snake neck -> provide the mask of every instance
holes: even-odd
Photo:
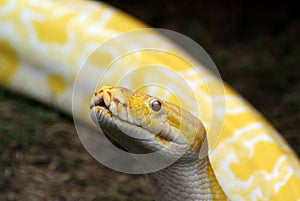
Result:
[[[195,160],[183,163],[179,161],[164,169],[147,175],[148,179],[151,184],[153,193],[157,201],[169,201],[198,200],[226,200],[226,196],[220,186],[217,180],[213,171],[210,163],[208,157],[200,160]]]

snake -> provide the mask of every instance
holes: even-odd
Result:
[[[91,110],[98,125],[118,144],[130,152],[141,153],[162,149],[172,151],[167,157],[183,152],[178,146],[188,147],[182,158],[170,166],[156,172],[148,173],[149,181],[157,200],[300,200],[300,164],[297,156],[281,136],[259,112],[229,86],[211,72],[175,43],[158,33],[148,29],[147,25],[123,12],[104,3],[78,0],[53,1],[49,0],[38,1],[34,0],[0,0],[0,85],[13,91],[52,106],[90,126],[96,126],[90,117],[91,96],[100,97],[102,92],[111,95],[99,102],[95,101]],[[133,138],[108,128],[120,124],[129,129],[137,136],[142,135],[150,138],[155,143],[147,144],[139,138]],[[122,59],[115,61],[115,54],[128,51],[132,48],[155,47],[164,51],[153,51],[153,48],[147,48],[143,51],[123,55]],[[166,91],[164,87],[151,87],[147,84],[155,81],[163,81],[162,86],[169,84],[169,88],[180,94],[181,100],[171,93]],[[127,102],[126,94],[134,94],[135,107],[128,107],[129,103],[120,105],[120,112],[112,105]],[[203,158],[195,158],[207,139],[208,156]],[[99,77],[103,77],[99,91],[95,86]],[[142,34],[125,34],[142,29]],[[99,123],[100,112],[106,124]],[[191,94],[181,94],[186,92],[187,87],[191,88]],[[178,124],[184,125],[184,130],[178,130]],[[164,118],[164,126],[156,126]],[[152,64],[159,64],[164,68],[156,68]],[[142,123],[146,120],[155,122],[152,124]],[[179,57],[169,52],[181,53]],[[122,38],[123,34],[134,37]],[[126,114],[132,114],[131,118],[126,118]],[[134,110],[138,106],[144,110]],[[213,93],[218,88],[223,90]],[[195,71],[194,64],[199,67]],[[217,112],[226,111],[221,115]],[[189,62],[181,58],[188,58]],[[145,86],[139,91],[141,85]],[[184,117],[177,121],[180,116]]]
[[[216,178],[209,161],[208,156],[199,159],[199,155],[200,149],[203,145],[206,138],[205,129],[202,123],[192,114],[182,109],[178,106],[146,94],[137,92],[124,88],[104,85],[96,91],[90,102],[91,115],[94,120],[106,134],[110,136],[115,142],[131,152],[138,153],[147,153],[162,150],[162,155],[170,158],[177,155],[182,155],[176,162],[166,168],[156,172],[147,174],[156,200],[228,200]],[[134,132],[139,136],[130,136]]]

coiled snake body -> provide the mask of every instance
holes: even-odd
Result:
[[[156,63],[169,67],[180,74],[195,91],[197,103],[202,106],[195,113],[195,106],[190,104],[190,96],[183,100],[181,107],[197,116],[207,130],[208,144],[211,151],[209,158],[201,163],[178,164],[153,174],[151,182],[158,199],[165,200],[222,200],[226,197],[232,200],[300,200],[300,165],[298,159],[286,143],[261,115],[229,87],[225,85],[224,94],[226,105],[224,118],[220,119],[216,118],[211,122],[213,111],[211,96],[207,86],[216,87],[222,84],[215,76],[202,67],[200,69],[204,79],[200,80],[195,78],[191,73],[192,65],[170,55],[151,51],[130,55],[119,62],[115,62],[105,78],[108,84],[115,83],[127,72],[133,72],[127,77],[126,88],[137,89],[142,81],[147,80],[150,71],[134,71],[140,66],[145,66]],[[83,62],[96,47],[108,40],[122,33],[147,27],[145,25],[121,12],[104,4],[87,1],[55,1],[45,0],[41,1],[29,0],[0,0],[0,84],[14,91],[24,94],[45,103],[59,108],[68,114],[72,114],[72,95],[74,83],[77,75]],[[112,62],[114,50],[108,50],[97,52],[96,56],[90,58],[90,69],[84,72],[86,77],[85,84],[79,87],[80,96],[76,100],[81,107],[74,108],[73,113],[83,122],[90,123],[88,106],[95,86],[91,81],[95,75],[106,71],[107,63]],[[143,47],[154,43],[161,48],[178,49],[174,44],[152,32],[147,36],[124,41],[117,44],[117,49],[122,50],[133,46],[138,47]],[[180,92],[184,91],[180,82],[165,71],[156,70],[154,75],[157,79],[172,83],[174,88]],[[152,90],[145,88],[144,92],[168,101],[167,105],[172,103],[176,104],[174,97],[159,90]],[[212,143],[214,134],[212,124],[223,125],[220,139],[216,144]],[[146,40],[152,36],[158,40]],[[214,104],[218,99],[214,97]]]

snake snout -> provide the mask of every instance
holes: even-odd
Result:
[[[98,106],[96,107],[100,107],[100,108],[105,110],[109,110],[109,108],[111,104],[111,98],[112,100],[111,95],[112,97],[111,93],[102,90],[95,92],[95,93],[91,101],[90,105],[90,109],[93,109],[91,108]]]

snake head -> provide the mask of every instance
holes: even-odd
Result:
[[[107,136],[115,143],[126,149],[127,151],[135,153],[147,153],[164,150],[166,154],[175,153],[175,154],[193,153],[197,156],[205,137],[205,130],[202,124],[195,116],[179,107],[168,102],[152,96],[143,93],[135,92],[126,88],[105,85],[99,88],[94,94],[91,100],[90,107],[90,114],[93,120],[101,129],[106,136]]]

